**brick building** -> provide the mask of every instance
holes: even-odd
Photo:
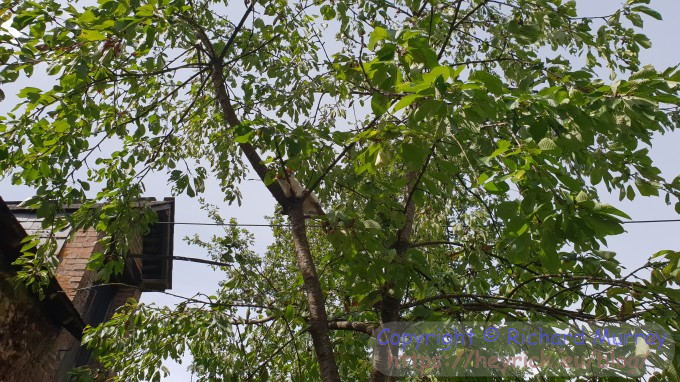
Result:
[[[145,199],[141,201],[158,215],[158,222],[152,226],[148,234],[138,239],[131,249],[131,253],[139,256],[127,258],[123,273],[109,285],[97,285],[94,271],[86,270],[87,261],[93,253],[101,250],[96,243],[100,235],[94,230],[71,232],[67,229],[61,232],[53,233],[57,239],[59,264],[55,274],[46,290],[46,297],[41,300],[28,289],[8,280],[16,273],[16,267],[11,264],[21,255],[22,239],[28,235],[45,235],[41,228],[41,223],[34,211],[21,207],[18,202],[4,202],[0,197],[0,382],[68,381],[68,371],[75,367],[90,363],[90,352],[79,344],[86,324],[95,326],[111,317],[115,310],[126,302],[130,297],[139,298],[141,291],[161,291],[171,288],[173,242],[173,225],[168,223],[174,221],[174,199],[170,198],[160,201]],[[72,212],[78,207],[64,208],[64,213]]]

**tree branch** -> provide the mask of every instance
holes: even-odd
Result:
[[[483,6],[487,4],[490,0],[485,0],[476,6],[469,12],[465,15],[458,21],[456,21],[462,1],[460,0],[457,5],[455,13],[449,30],[443,44],[437,57],[439,60],[442,57],[449,42],[454,30],[462,23],[464,22]]]
[[[455,246],[462,247],[465,245],[463,244],[458,242],[444,241],[430,241],[428,242],[423,242],[409,245],[410,248],[424,247],[427,246],[450,245]]]
[[[225,46],[219,56],[219,61],[223,60],[234,41],[236,36],[242,28],[249,15],[253,11],[256,1],[252,1],[250,5],[242,17],[239,23],[235,28],[228,40]]]
[[[424,174],[434,153],[438,140],[435,140],[430,149],[425,162],[424,163],[421,170],[417,176],[417,177],[409,192],[405,203],[404,210],[405,212],[408,206],[411,202],[418,185]]]
[[[301,198],[304,201],[320,184],[327,175],[347,153],[355,146],[357,142],[355,141],[344,147],[341,153],[338,154],[332,162],[319,176],[306,190]],[[362,130],[365,131],[373,127],[377,123],[381,116],[377,116]]]
[[[373,332],[376,327],[367,323],[358,322],[340,321],[332,321],[328,323],[328,328],[332,330],[353,331],[370,335],[373,335]]]
[[[625,316],[619,317],[606,316],[602,317],[590,314],[545,306],[538,304],[517,300],[508,300],[504,297],[486,296],[471,294],[444,294],[430,297],[402,305],[400,309],[406,309],[445,299],[458,298],[468,298],[478,300],[484,299],[501,300],[505,300],[505,302],[501,302],[481,301],[473,303],[456,304],[465,310],[486,311],[492,309],[511,309],[528,311],[533,310],[553,316],[558,317],[567,317],[582,320],[588,320],[606,322],[623,322],[638,317],[647,311],[633,313]]]

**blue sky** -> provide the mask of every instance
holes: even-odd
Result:
[[[608,249],[617,252],[619,260],[629,269],[643,264],[653,252],[663,249],[680,249],[680,223],[626,225],[626,233],[611,238]],[[652,48],[641,53],[643,63],[654,64],[658,69],[680,64],[680,52],[677,47],[677,38],[680,34],[680,24],[671,16],[680,14],[680,0],[652,0],[651,6],[666,17],[662,22],[646,17],[645,32],[653,43]],[[223,217],[234,217],[241,223],[264,223],[264,216],[273,213],[274,207],[273,199],[259,182],[247,181],[242,186],[244,198],[242,207],[223,204],[219,184],[210,178],[206,185],[205,199],[220,206]],[[204,265],[175,261],[173,276],[173,292],[188,297],[200,292],[210,294],[217,288],[221,274]],[[638,198],[634,201],[618,202],[618,195],[601,194],[603,201],[618,206],[636,220],[672,218],[678,217],[672,206],[667,206],[661,198]],[[656,164],[668,179],[680,175],[680,156],[677,151],[680,146],[680,132],[676,132],[655,138],[651,152]],[[219,227],[179,225],[175,227],[175,255],[206,258],[208,254],[199,248],[188,246],[181,238],[198,234],[205,239],[223,231]],[[176,221],[189,222],[209,221],[207,216],[200,208],[197,200],[183,195],[176,199]],[[581,16],[608,15],[622,3],[618,0],[577,0]],[[148,180],[148,195],[161,199],[171,194],[164,174],[157,174]],[[11,186],[7,179],[0,182],[0,195],[6,200],[22,200],[33,194],[28,188]],[[273,237],[268,228],[252,228],[256,241],[255,250],[262,254]],[[174,304],[178,299],[159,293],[144,293],[142,302],[162,304]],[[187,381],[191,378],[184,365],[168,364],[172,374],[166,381]],[[3,86],[7,99],[0,103],[0,113],[7,113],[16,99],[11,95],[19,89],[15,86]],[[21,87],[43,82],[45,77],[35,74],[31,79],[22,82]]]

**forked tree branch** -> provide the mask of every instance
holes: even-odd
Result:
[[[457,5],[455,13],[446,37],[438,54],[437,58],[441,59],[449,43],[454,30],[464,22],[483,6],[487,4],[490,0],[485,0],[480,3],[476,6],[469,12],[462,17],[459,21],[456,21],[462,2],[462,0],[460,0]]]

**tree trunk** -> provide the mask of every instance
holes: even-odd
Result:
[[[409,247],[409,242],[412,231],[415,214],[415,205],[412,198],[413,192],[417,186],[418,178],[416,173],[410,172],[406,174],[408,181],[404,191],[404,201],[405,203],[404,212],[406,219],[403,227],[399,230],[394,247],[398,258],[403,258]],[[371,382],[386,382],[397,381],[392,373],[385,374],[380,371],[395,367],[395,356],[398,360],[399,354],[399,346],[390,344],[384,346],[378,345],[375,348],[371,378]],[[393,286],[393,282],[387,281],[382,289],[382,302],[380,312],[381,320],[381,324],[385,324],[399,320],[399,315],[402,299],[400,294],[391,294],[390,290]],[[425,167],[429,161],[429,155],[427,160]]]
[[[329,335],[327,314],[325,308],[325,300],[316,269],[309,247],[306,232],[306,225],[302,207],[302,201],[296,198],[287,198],[278,182],[274,182],[267,187],[276,200],[289,215],[292,227],[292,233],[298,265],[303,278],[308,303],[310,330],[315,351],[320,367],[320,374],[323,382],[341,382]],[[221,60],[215,58],[211,76],[218,102],[226,122],[231,126],[238,126],[240,122],[232,106],[225,86]],[[250,143],[243,143],[239,145],[249,162],[263,182],[268,171],[255,148]]]
[[[306,224],[301,201],[295,200],[289,208],[289,216],[292,227],[292,233],[296,251],[298,266],[303,277],[308,304],[310,331],[318,360],[320,365],[322,381],[340,381],[339,372],[336,364],[331,341],[329,335],[327,314],[325,308],[325,301],[314,262],[310,250],[306,232]]]
[[[376,345],[374,350],[373,361],[373,365],[371,375],[371,382],[388,382],[397,380],[389,373],[385,374],[381,371],[394,367],[394,357],[399,357],[399,350],[398,345],[393,345],[391,342],[386,345]],[[380,310],[381,320],[381,324],[384,324],[397,321],[399,316],[399,308],[401,304],[401,298],[390,295],[386,290],[383,294],[381,312]]]

